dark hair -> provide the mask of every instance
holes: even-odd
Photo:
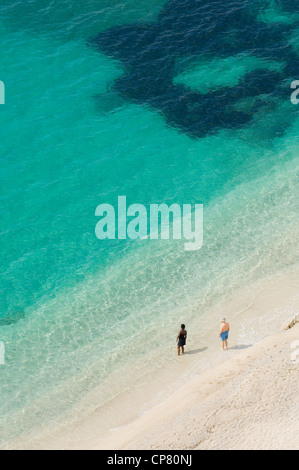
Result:
[[[181,324],[181,328],[184,329],[185,329],[185,324]]]

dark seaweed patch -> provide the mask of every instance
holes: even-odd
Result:
[[[12,313],[2,318],[0,318],[0,327],[13,325],[13,324],[17,323],[21,320],[25,318],[25,314],[22,312],[15,312],[17,313]]]
[[[257,105],[246,113],[237,109],[235,105],[238,101],[247,97],[260,97],[264,95],[289,98],[290,94],[290,82],[299,75],[299,58],[288,42],[288,37],[295,25],[275,23],[268,24],[258,19],[263,3],[251,0],[171,0],[163,8],[156,23],[150,24],[130,24],[108,30],[91,39],[89,43],[100,51],[122,62],[125,67],[125,74],[114,83],[113,90],[126,99],[142,105],[149,105],[164,116],[168,124],[194,138],[202,137],[224,128],[236,129],[244,126],[252,120],[259,106],[263,106],[264,101],[257,99]],[[187,86],[174,84],[173,80],[176,74],[176,61],[182,58],[201,59],[230,57],[240,53],[259,57],[265,60],[278,60],[284,63],[281,72],[266,70],[258,70],[248,73],[241,78],[237,86],[214,90],[211,83],[211,92],[203,93],[190,90]],[[293,1],[279,0],[281,5],[286,11],[295,12]]]

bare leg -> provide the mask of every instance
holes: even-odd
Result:
[[[182,347],[182,354],[184,354],[184,347]]]

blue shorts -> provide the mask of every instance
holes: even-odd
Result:
[[[229,332],[230,331],[226,331],[226,332],[221,333],[221,339],[222,341],[226,341],[228,340]]]

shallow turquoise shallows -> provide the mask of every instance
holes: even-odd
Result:
[[[211,306],[247,284],[298,262],[298,109],[287,96],[273,99],[258,111],[252,123],[238,129],[222,130],[210,136],[194,139],[167,124],[163,114],[152,108],[128,100],[111,90],[113,82],[124,73],[124,65],[88,46],[88,37],[114,26],[134,21],[155,21],[165,1],[147,2],[126,0],[114,7],[110,1],[72,2],[81,5],[71,8],[69,1],[60,2],[48,16],[41,10],[50,2],[30,2],[27,7],[4,0],[0,10],[1,51],[0,78],[5,84],[6,104],[0,106],[0,224],[1,242],[0,265],[0,339],[5,347],[5,365],[0,365],[0,446],[37,427],[56,420],[90,392],[105,383],[93,406],[100,407],[139,379],[138,373],[130,375],[132,361],[143,356],[144,369],[151,367],[155,353],[153,343],[159,325],[159,347],[171,345],[182,320],[179,313],[183,307],[185,323],[196,325],[197,315],[193,307],[200,304],[200,315],[204,315]],[[118,196],[126,196],[129,204],[204,204],[204,245],[200,251],[184,252],[184,241],[119,240],[101,241],[96,238],[96,207],[103,202],[117,207]],[[215,61],[189,61],[185,69],[180,66],[174,82],[206,93],[212,80],[216,87],[235,84],[246,72],[265,67],[278,72],[281,68],[280,59],[267,61],[242,55]],[[272,8],[265,17],[272,21],[276,14],[286,22],[285,14]],[[129,377],[123,385],[112,378],[119,372]],[[162,358],[155,367],[164,367]],[[245,100],[239,106],[252,106]]]

